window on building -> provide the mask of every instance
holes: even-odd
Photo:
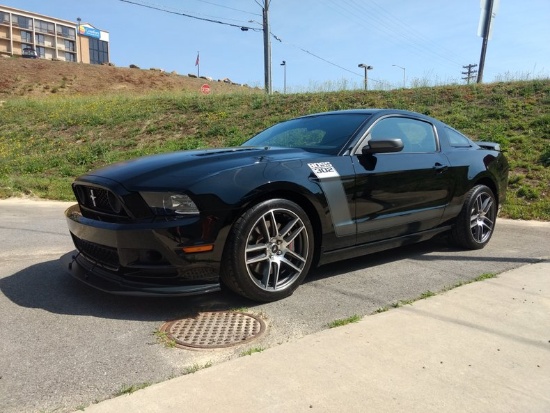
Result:
[[[75,32],[76,34],[75,28],[65,26],[61,25],[57,25],[57,32],[60,36],[71,39],[75,40]]]
[[[0,24],[5,23],[9,23],[10,21],[10,15],[7,13],[1,12],[0,10]]]
[[[45,47],[39,46],[37,46],[35,50],[36,50],[37,55],[41,58],[45,58],[46,54]]]
[[[75,42],[73,41],[68,40],[64,40],[64,46],[66,51],[76,52],[75,51]]]
[[[32,32],[25,31],[21,31],[21,41],[24,42],[28,43],[32,43]]]
[[[109,62],[108,49],[108,42],[103,41],[96,39],[90,38],[89,40],[90,48],[89,46],[90,56],[90,63],[95,64],[100,64]]]
[[[65,52],[65,61],[75,62],[76,61],[76,57],[74,53]]]
[[[31,31],[33,27],[32,23],[32,20],[33,19],[18,15],[13,14],[13,25],[22,28],[31,29]]]
[[[48,33],[55,33],[54,28],[54,23],[50,23],[45,21],[39,20],[35,20],[36,30],[41,32]]]
[[[35,43],[38,45],[45,45],[45,36],[42,34],[36,33],[35,38]]]

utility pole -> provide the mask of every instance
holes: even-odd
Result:
[[[467,76],[462,78],[462,79],[467,81],[467,84],[470,84],[470,80],[474,78],[474,77],[477,72],[477,70],[474,70],[472,69],[478,66],[477,64],[470,64],[466,66],[461,66],[465,69],[467,69],[467,72],[460,72],[464,75],[466,75]]]
[[[78,59],[81,64],[82,62],[82,57],[81,38],[80,30],[81,26],[81,18],[79,17],[77,17],[77,28],[76,35],[78,38],[78,46],[77,59],[78,62]],[[81,58],[79,59],[78,58],[79,56]]]
[[[197,78],[200,78],[200,51],[197,51],[197,56],[196,60],[195,65],[197,68]]]
[[[265,86],[265,90],[268,95],[272,93],[271,66],[271,45],[270,41],[269,18],[269,5],[271,0],[264,0],[263,10],[263,27],[264,49],[264,68]]]

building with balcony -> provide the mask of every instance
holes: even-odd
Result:
[[[78,62],[96,64],[109,63],[109,33],[98,29],[87,23],[82,23],[79,18],[77,23],[22,10],[0,5],[0,54],[11,56],[34,56],[45,59]]]

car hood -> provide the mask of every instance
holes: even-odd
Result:
[[[254,147],[237,147],[217,149],[184,151],[148,156],[118,163],[91,172],[78,178],[77,180],[84,181],[108,180],[121,184],[129,190],[142,190],[153,189],[158,190],[189,186],[232,170],[250,167],[259,167],[264,168],[266,163],[313,158],[320,155],[294,148]]]

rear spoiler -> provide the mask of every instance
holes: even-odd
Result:
[[[474,142],[482,148],[485,149],[497,151],[501,151],[501,149],[500,144],[493,142]]]

